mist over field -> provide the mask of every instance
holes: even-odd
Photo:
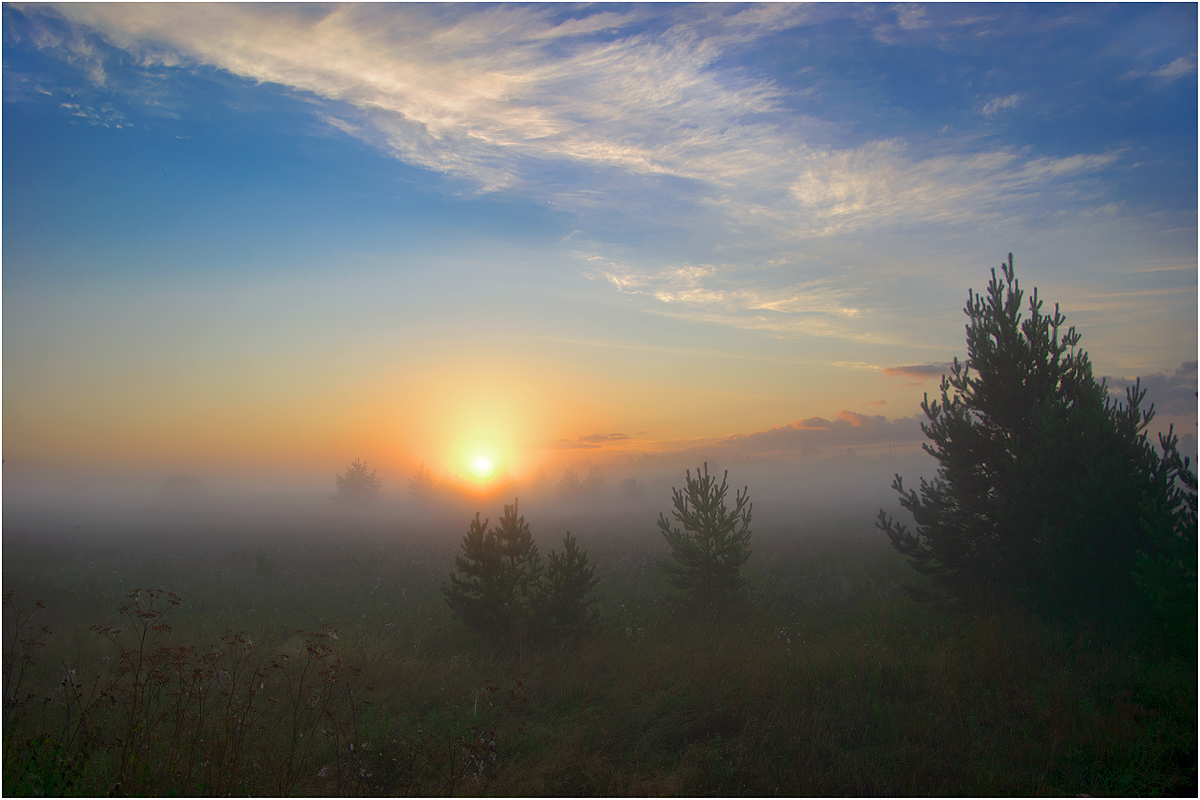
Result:
[[[7,3],[3,4],[3,666],[4,796],[1028,796],[1197,796],[1197,4]]]
[[[570,528],[573,520],[589,520],[600,526],[606,517],[653,531],[658,513],[670,510],[672,489],[683,487],[686,470],[694,473],[706,462],[711,472],[729,472],[730,485],[749,488],[756,520],[762,525],[831,518],[873,519],[879,508],[895,506],[892,478],[897,472],[910,481],[932,476],[937,462],[921,451],[889,456],[886,452],[871,457],[851,447],[829,456],[814,455],[800,461],[742,458],[728,461],[674,456],[645,457],[600,468],[603,483],[594,489],[566,498],[555,488],[562,472],[481,487],[462,481],[441,484],[427,497],[413,497],[405,475],[386,482],[380,502],[365,506],[337,502],[333,474],[274,476],[220,473],[103,473],[14,465],[5,467],[4,529],[95,534],[140,531],[200,533],[209,528],[285,534],[298,525],[313,529],[363,523],[377,529],[425,527],[431,536],[459,538],[476,510],[495,517],[503,505],[519,497],[522,511],[532,520],[545,519]],[[635,495],[624,492],[620,483],[634,479],[642,484]]]

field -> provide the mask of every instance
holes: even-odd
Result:
[[[577,640],[485,640],[452,618],[440,596],[468,518],[442,514],[403,523],[351,519],[301,530],[146,531],[126,534],[4,532],[4,794],[9,795],[1093,795],[1195,795],[1197,764],[1196,659],[1090,625],[1049,622],[1004,604],[968,613],[917,603],[903,589],[918,580],[864,515],[789,523],[781,518],[756,528],[745,602],[719,615],[689,609],[674,597],[653,564],[665,552],[651,515],[531,519],[541,550],[551,549],[569,526],[598,569],[599,628]]]

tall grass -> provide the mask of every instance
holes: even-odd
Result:
[[[5,535],[4,706],[4,787],[6,794],[264,795],[469,794],[949,795],[1194,793],[1196,782],[1196,667],[1194,655],[1157,651],[1112,631],[1052,623],[1002,603],[969,614],[914,603],[902,587],[916,579],[865,521],[760,532],[743,604],[721,613],[690,609],[675,600],[653,565],[661,544],[641,529],[613,524],[575,532],[597,566],[603,626],[579,641],[516,638],[499,643],[482,641],[448,615],[438,591],[452,565],[455,535],[298,535],[288,540],[249,536],[105,539]]]

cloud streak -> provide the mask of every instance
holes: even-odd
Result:
[[[950,372],[952,367],[952,362],[938,362],[927,364],[888,367],[881,368],[882,373],[888,378],[916,378],[922,380],[926,380],[939,377]]]
[[[328,103],[320,118],[406,162],[467,181],[481,191],[529,191],[571,202],[576,168],[617,177],[603,201],[620,206],[632,191],[679,193],[661,180],[683,181],[684,193],[725,225],[752,236],[767,232],[779,240],[804,239],[872,226],[931,222],[958,223],[1007,212],[1030,195],[1057,191],[1053,182],[1091,173],[1115,163],[1114,152],[1034,159],[1014,149],[920,156],[894,138],[843,148],[817,144],[807,139],[805,117],[788,107],[785,90],[768,77],[721,67],[723,60],[784,29],[803,28],[811,19],[803,7],[775,6],[729,9],[700,6],[603,11],[576,19],[554,7],[356,6],[79,4],[59,7],[57,13],[99,35],[146,67],[212,67],[255,82],[278,84]],[[52,46],[99,64],[95,44],[76,27],[70,37],[56,37]],[[915,31],[925,26],[913,10],[900,16],[900,28]],[[1016,105],[1018,94],[989,100],[984,113]]]
[[[731,436],[703,448],[732,455],[779,456],[812,454],[814,449],[923,442],[925,438],[916,417],[905,417],[890,421],[881,415],[867,416],[843,409],[833,420],[817,417],[813,417],[752,434]]]
[[[660,315],[784,335],[837,337],[860,342],[883,342],[893,336],[871,322],[886,293],[823,277],[844,264],[883,260],[862,248],[887,236],[964,237],[988,228],[1014,235],[1048,223],[1062,228],[1098,203],[1097,179],[1129,164],[1122,147],[1047,155],[963,130],[932,136],[851,134],[819,116],[832,87],[819,79],[798,90],[763,72],[732,66],[742,56],[769,46],[782,31],[803,38],[834,16],[886,44],[936,43],[943,48],[975,47],[978,36],[993,35],[997,20],[952,8],[669,5],[603,7],[585,12],[568,6],[133,4],[68,4],[51,11],[28,10],[39,46],[83,64],[96,85],[110,84],[101,42],[147,70],[219,70],[249,81],[281,86],[310,100],[316,120],[408,164],[446,176],[471,193],[511,193],[578,216],[598,212],[634,220],[657,231],[673,228],[715,257],[689,260],[617,256],[603,233],[581,238],[580,258],[600,260],[584,269],[611,291],[638,297],[642,307]],[[977,92],[963,102],[966,114],[991,120],[1032,102],[1024,92]],[[1171,80],[1194,72],[1194,56],[1176,59],[1147,74]]]
[[[598,449],[610,444],[632,440],[632,435],[621,433],[613,433],[609,434],[593,434],[581,436],[571,439],[564,438],[544,443],[542,449],[559,450]]]

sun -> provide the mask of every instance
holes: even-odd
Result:
[[[481,455],[475,458],[472,463],[472,470],[477,479],[482,479],[490,477],[494,470],[494,465],[489,457]]]

